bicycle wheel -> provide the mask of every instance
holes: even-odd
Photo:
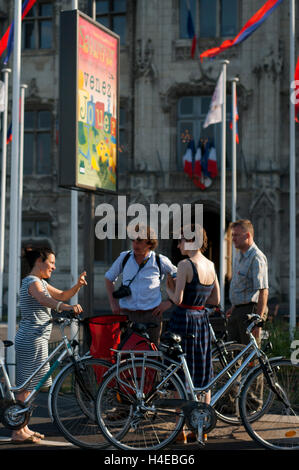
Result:
[[[271,367],[269,372],[265,375],[261,367],[257,367],[247,378],[241,390],[240,401],[240,415],[244,426],[249,435],[255,440],[263,446],[272,450],[299,450],[299,365],[292,364],[291,361],[282,359],[278,360],[272,359],[270,362]],[[259,413],[259,419],[252,419],[252,414],[251,404],[253,401],[255,410],[258,402],[260,406],[256,413]]]
[[[235,425],[238,425],[242,422],[239,415],[237,398],[241,380],[250,371],[252,366],[250,364],[243,372],[242,374],[232,386],[217,402],[214,407],[218,417],[224,422]],[[237,343],[225,344],[225,343],[217,349],[215,348],[212,352],[212,360],[214,376],[218,375],[223,369],[247,346]],[[212,389],[212,395],[225,384],[241,364],[242,360],[247,356],[244,356],[240,361],[226,372],[216,383]]]
[[[96,420],[95,411],[95,400],[98,389],[102,381],[103,376],[112,365],[111,363],[98,359],[90,358],[80,360],[75,365],[72,363],[65,367],[57,378],[50,393],[51,406],[53,419],[58,428],[67,440],[79,447],[91,449],[103,449],[108,445],[106,440],[101,433]]]
[[[149,361],[135,360],[134,366],[130,363],[124,364],[110,372],[104,380],[99,390],[96,402],[96,409],[98,421],[102,432],[112,445],[123,450],[156,450],[161,449],[172,442],[181,430],[185,419],[183,413],[177,409],[182,403],[177,400],[187,400],[187,393],[180,379],[174,375],[163,381],[168,375],[167,368],[156,361]]]

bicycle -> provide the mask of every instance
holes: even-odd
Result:
[[[241,382],[240,388],[239,407],[240,417],[246,430],[251,437],[266,448],[284,450],[299,449],[299,366],[283,358],[268,359],[264,351],[260,350],[251,331],[255,326],[261,326],[260,319],[257,315],[250,315],[251,322],[247,329],[250,339],[249,344],[218,374],[205,387],[195,388],[180,344],[181,339],[178,335],[170,334],[160,342],[159,351],[142,352],[126,351],[115,351],[117,359],[116,363],[106,374],[98,391],[96,401],[96,415],[101,430],[107,441],[117,448],[124,450],[160,450],[174,441],[186,422],[189,428],[196,433],[198,443],[204,446],[203,435],[210,432],[217,424],[217,415],[215,406],[224,393],[232,386],[251,361],[257,360],[259,362]],[[220,389],[213,393],[209,405],[199,401],[207,391],[213,389],[214,384],[243,357],[243,362]],[[183,371],[186,384],[179,378],[178,371]],[[121,412],[122,418],[112,419],[116,412]],[[168,366],[163,363],[164,357],[172,364]],[[126,355],[126,364],[121,359],[122,353]],[[160,361],[152,359],[156,356]]]
[[[107,442],[99,431],[95,414],[94,407],[96,392],[104,374],[111,366],[111,362],[93,358],[87,353],[81,358],[78,353],[78,342],[74,340],[69,340],[63,331],[73,321],[84,322],[68,312],[61,312],[57,318],[52,318],[50,321],[59,325],[62,337],[62,341],[60,343],[34,373],[19,387],[12,387],[5,365],[5,348],[14,344],[9,341],[0,342],[0,420],[4,426],[12,430],[16,430],[26,425],[29,421],[35,399],[46,381],[56,370],[62,368],[54,380],[49,391],[48,400],[49,416],[66,439],[77,446],[90,449],[102,449],[107,447]],[[23,403],[15,399],[15,394],[26,389],[36,375],[46,364],[51,362],[58,355],[49,370],[35,387]]]
[[[209,323],[212,348],[212,361],[214,374],[216,375],[230,363],[240,352],[244,350],[245,345],[237,343],[233,341],[226,341],[226,331],[224,331],[221,337],[217,337],[210,320]],[[234,425],[238,425],[242,424],[238,412],[238,408],[237,404],[239,387],[241,382],[239,381],[234,384],[234,390],[231,389],[222,395],[222,397],[215,406],[215,410],[219,419],[226,423]],[[229,369],[217,382],[214,387],[214,389],[219,388],[232,376],[232,370]],[[216,311],[217,311],[224,322],[224,326],[226,326],[225,314],[214,307],[207,308],[209,316]],[[243,375],[246,375],[252,364],[248,364],[248,368],[244,370]]]

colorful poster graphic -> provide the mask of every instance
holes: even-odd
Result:
[[[97,190],[101,189],[112,191],[117,191],[117,146],[118,98],[118,39],[104,30],[85,19],[79,15],[78,20],[78,116],[77,120],[78,128],[77,185],[83,187]]]

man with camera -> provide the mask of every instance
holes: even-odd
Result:
[[[138,236],[132,239],[132,251],[128,251],[122,252],[105,275],[105,281],[111,309],[114,314],[118,314],[122,313],[128,316],[129,320],[136,322],[155,323],[158,327],[150,328],[148,332],[151,341],[158,345],[162,329],[162,320],[163,312],[169,309],[173,305],[170,300],[162,301],[160,286],[161,276],[168,275],[175,277],[177,269],[165,255],[156,255],[153,250],[157,247],[158,242],[150,227],[145,227],[138,230]],[[119,289],[115,290],[115,283],[118,277],[122,273],[122,284]]]

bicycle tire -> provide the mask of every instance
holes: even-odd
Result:
[[[237,380],[232,386],[217,402],[214,407],[214,408],[219,419],[226,423],[234,425],[241,425],[241,420],[238,409],[238,392],[242,377]],[[219,349],[214,348],[212,351],[212,360],[214,376],[215,376],[241,352],[246,346],[238,343],[225,343],[219,347]],[[227,382],[232,374],[237,368],[237,366],[233,366],[236,368],[232,368],[223,375],[216,383],[212,389],[212,395]],[[244,378],[251,368],[251,365],[246,368],[242,374]]]
[[[176,408],[175,402],[167,401],[174,398],[185,401],[188,399],[186,390],[179,377],[174,374],[161,387],[161,380],[166,377],[167,367],[155,361],[135,360],[134,367],[129,363],[121,365],[118,369],[111,370],[104,379],[97,396],[96,405],[97,419],[102,432],[109,442],[115,447],[122,450],[155,450],[162,449],[173,441],[182,429],[185,421],[184,414]],[[143,398],[137,398],[137,387],[141,384],[144,379]]]
[[[50,397],[53,420],[60,431],[68,441],[79,447],[89,449],[103,449],[107,447],[108,443],[101,433],[96,421],[95,410],[95,400],[97,391],[104,375],[113,364],[100,359],[92,358],[86,358],[79,361],[75,364],[71,363],[64,368],[58,376],[50,392]]]
[[[239,405],[242,422],[247,432],[251,438],[267,449],[276,450],[299,450],[299,366],[286,359],[273,359],[269,361],[273,374],[273,381],[271,386],[269,371],[265,374],[261,366],[255,368],[248,376],[241,389]],[[263,411],[260,415],[258,419],[252,419],[250,405],[250,401],[259,401]],[[286,396],[291,406],[286,406],[286,401],[278,397]]]

